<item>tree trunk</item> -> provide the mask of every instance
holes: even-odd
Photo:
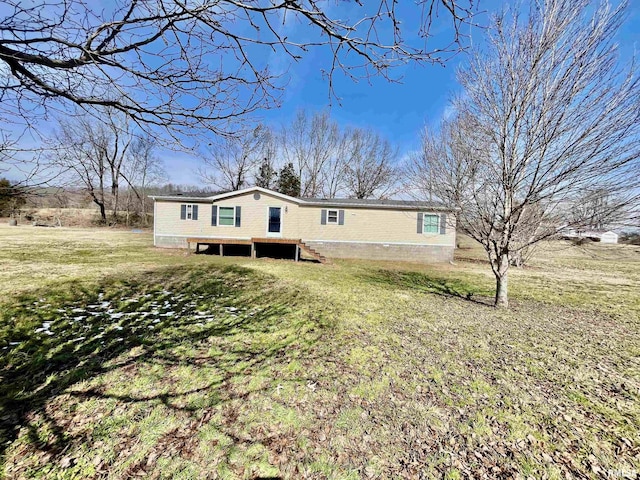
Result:
[[[502,274],[496,273],[496,288],[495,303],[495,307],[500,308],[508,308],[508,271],[506,271]]]
[[[107,223],[107,217],[104,202],[100,202],[94,198],[94,202],[98,205],[100,210],[101,222],[105,224]]]
[[[141,202],[141,216],[142,224],[143,226],[147,226],[148,224],[146,208],[146,195],[142,197]],[[143,191],[145,191],[144,188],[143,186]]]
[[[496,278],[496,282],[495,307],[500,308],[508,308],[508,273],[510,262],[508,253],[502,253],[498,258],[494,269],[494,274]]]
[[[111,192],[112,190],[112,203],[113,201],[112,209],[113,223],[115,226],[118,222],[118,215],[117,217],[119,202],[119,187],[117,183],[112,183]]]

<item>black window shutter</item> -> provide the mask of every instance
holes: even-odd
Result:
[[[212,205],[212,210],[211,225],[213,226],[217,226],[218,206],[216,205]]]
[[[443,214],[440,215],[440,234],[446,234],[446,229],[447,215],[443,213]]]
[[[417,215],[417,232],[418,234],[422,234],[423,232],[423,213],[419,212]]]
[[[198,205],[193,205],[192,208],[192,219],[194,220],[198,220]]]
[[[321,223],[322,225],[326,225],[327,221],[327,211],[326,209],[322,209],[321,212]]]
[[[241,208],[240,206],[236,206],[235,209],[235,227],[240,227],[241,225]]]
[[[184,203],[183,205],[182,203],[180,213],[180,217],[183,221],[184,220],[186,219],[186,215],[187,207]]]
[[[339,225],[344,225],[344,217],[345,211],[343,210],[339,210]]]

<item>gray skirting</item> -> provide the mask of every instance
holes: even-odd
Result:
[[[394,261],[402,261],[422,263],[436,263],[453,261],[454,246],[436,245],[419,245],[348,242],[314,241],[304,240],[304,242],[322,255],[329,258],[349,258]],[[155,246],[163,248],[188,248],[186,237],[170,236],[155,236]]]
[[[353,242],[305,241],[308,245],[329,258],[352,258],[376,260],[401,261],[424,263],[435,263],[448,262],[453,260],[454,250],[454,246],[426,245],[415,245],[364,243]]]
[[[155,246],[163,248],[181,248],[188,249],[187,239],[186,237],[170,236],[155,236]]]

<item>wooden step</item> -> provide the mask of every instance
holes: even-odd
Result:
[[[305,243],[301,241],[299,243],[300,248],[317,260],[321,263],[324,264],[328,262],[327,258],[311,247]]]

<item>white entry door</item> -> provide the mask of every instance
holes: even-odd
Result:
[[[267,232],[267,237],[282,237],[282,207],[268,207]]]

